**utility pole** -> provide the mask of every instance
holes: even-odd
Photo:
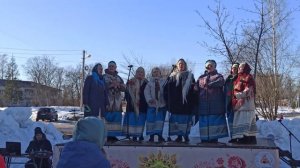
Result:
[[[87,51],[83,50],[82,61],[82,74],[81,78],[82,76],[81,82],[81,86],[80,101],[80,108],[82,112],[83,110],[83,88],[84,84],[85,70],[84,71],[85,63],[85,58],[86,52]]]
[[[83,111],[83,89],[85,77],[85,59],[91,57],[90,53],[89,55],[86,55],[86,50],[83,50],[82,61],[82,73],[81,71],[82,75],[81,86],[80,85],[81,90],[80,88],[81,91],[80,96],[80,110]]]

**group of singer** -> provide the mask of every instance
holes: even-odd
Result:
[[[253,76],[250,74],[251,68],[248,63],[233,63],[230,74],[226,79],[216,70],[217,64],[214,60],[207,60],[205,64],[205,71],[196,81],[192,72],[188,70],[187,62],[183,59],[179,59],[166,78],[162,77],[160,68],[154,67],[151,71],[151,76],[148,80],[145,76],[145,69],[142,67],[138,67],[135,72],[134,77],[128,79],[126,85],[122,78],[118,75],[116,61],[110,61],[103,74],[103,68],[101,64],[97,63],[92,70],[92,74],[85,79],[83,90],[84,117],[94,116],[104,120],[105,125],[107,132],[107,141],[112,142],[119,141],[118,137],[123,136],[134,141],[144,141],[143,134],[144,130],[149,137],[148,141],[153,142],[157,140],[159,142],[171,141],[182,142],[190,142],[189,135],[192,126],[199,122],[200,138],[202,143],[217,143],[219,138],[230,137],[230,143],[252,144],[256,144],[256,128],[255,105],[254,101],[255,93],[255,82]],[[169,122],[168,137],[163,138],[163,130],[167,111],[170,113]],[[126,100],[126,112],[124,118],[122,116],[124,100]]]

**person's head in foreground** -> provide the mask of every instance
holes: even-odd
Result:
[[[58,163],[57,168],[71,168],[75,167],[82,168],[94,168],[98,167],[105,168],[111,168],[110,164],[106,157],[103,149],[102,149],[105,142],[106,136],[106,131],[104,121],[95,117],[85,117],[87,118],[80,119],[75,126],[73,133],[73,141],[66,144],[62,152]]]

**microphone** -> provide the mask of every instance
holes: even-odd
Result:
[[[132,65],[127,66],[130,68],[131,68],[134,66]]]

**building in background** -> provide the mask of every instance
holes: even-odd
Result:
[[[62,99],[61,98],[61,90],[29,81],[11,80],[4,80],[0,79],[0,106],[43,106],[60,105]]]

